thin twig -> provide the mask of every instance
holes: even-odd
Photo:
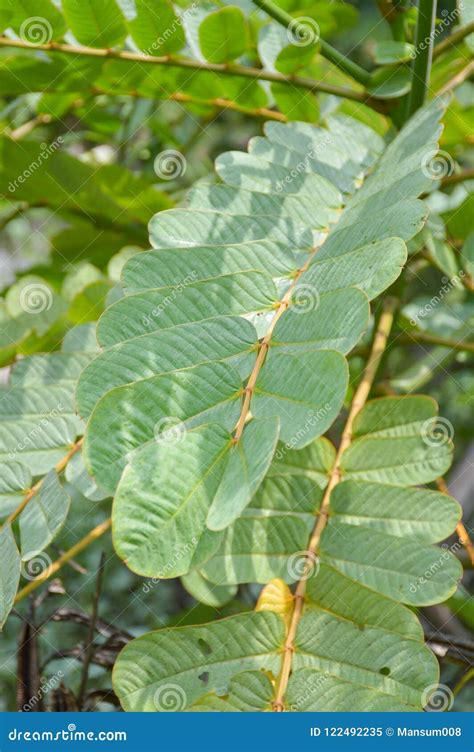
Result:
[[[319,44],[319,49],[322,56],[323,56],[356,81],[367,87],[370,82],[371,76],[369,72],[364,69],[324,40],[320,38],[315,29],[310,25],[310,21],[306,24],[299,19],[292,16],[270,0],[253,0],[254,4],[261,8],[261,9],[285,28],[286,28],[291,39],[291,33],[304,39],[306,34],[313,34],[314,38],[313,45]]]
[[[370,96],[366,93],[330,84],[310,78],[298,76],[286,76],[277,72],[263,70],[263,69],[235,64],[225,64],[207,63],[187,58],[181,58],[170,56],[157,56],[141,54],[128,51],[121,51],[52,42],[43,44],[31,44],[22,40],[0,37],[0,46],[71,55],[108,59],[116,59],[139,63],[212,72],[220,74],[273,82],[287,84],[313,92],[320,91],[356,101],[363,102],[373,107],[375,98]]]
[[[474,353],[474,343],[461,340],[457,340],[432,334],[425,332],[418,331],[416,332],[409,332],[399,336],[396,340],[406,344],[411,342],[415,344],[419,342],[441,346],[456,350]]]
[[[18,592],[14,603],[20,602],[63,567],[69,561],[108,531],[111,525],[111,518],[109,518],[98,525],[48,567],[36,578]]]
[[[307,581],[311,573],[319,548],[321,536],[329,519],[330,499],[333,488],[339,483],[341,474],[340,467],[343,454],[352,442],[352,430],[354,419],[366,403],[382,358],[393,323],[395,312],[398,306],[397,299],[390,297],[384,301],[382,313],[374,337],[371,352],[366,365],[362,379],[355,393],[349,412],[337,453],[329,475],[327,484],[314,528],[310,538],[305,558],[303,574],[297,585],[295,593],[295,605],[284,648],[281,670],[278,679],[274,710],[280,712],[284,710],[284,697],[291,671],[296,633],[303,610]]]
[[[462,521],[459,521],[456,527],[456,532],[461,543],[464,547],[467,553],[472,566],[474,566],[474,546]],[[436,480],[436,484],[439,491],[449,496],[449,489],[443,477],[440,477]]]
[[[436,94],[439,96],[451,91],[455,88],[461,85],[474,71],[474,61],[472,61],[466,66],[443,86]]]
[[[78,710],[82,710],[83,702],[88,680],[89,668],[96,648],[94,640],[96,625],[98,617],[98,612],[105,562],[105,553],[102,552],[97,573],[96,584],[93,601],[92,612],[87,637],[82,670],[81,681],[77,697]]]
[[[242,434],[250,412],[250,407],[252,398],[259,375],[269,349],[274,330],[280,318],[290,305],[293,292],[300,278],[309,267],[315,255],[319,249],[319,246],[313,248],[305,263],[296,273],[291,284],[282,299],[277,303],[275,315],[267,332],[259,344],[257,357],[253,368],[244,391],[244,399],[242,405],[241,412],[236,425],[233,440],[234,444],[238,442]]]
[[[457,43],[463,41],[465,37],[474,32],[474,21],[473,21],[461,27],[452,33],[433,48],[433,61],[445,52],[449,52]]]
[[[467,180],[474,179],[474,168],[467,168],[467,169],[454,173],[450,175],[446,175],[441,181],[441,186],[443,187],[448,186],[462,182]]]

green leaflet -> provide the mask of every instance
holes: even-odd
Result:
[[[121,11],[115,0],[101,0],[100,4],[92,0],[81,0],[81,4],[74,0],[62,0],[62,8],[67,22],[76,39],[83,45],[93,47],[112,47],[123,42],[126,35],[126,28]]]
[[[126,560],[129,567],[145,576],[168,578],[183,575],[209,557],[219,540],[219,535],[205,530],[205,521],[209,507],[219,485],[230,445],[230,434],[217,424],[209,424],[186,432],[182,436],[164,433],[162,439],[144,447],[135,455],[124,471],[115,496],[113,510],[113,528],[114,544],[119,555]]]
[[[247,29],[245,17],[241,9],[234,6],[229,6],[207,14],[199,27],[199,41],[202,52],[207,60],[213,63],[222,63],[231,61],[239,57],[246,51],[247,43]]]
[[[436,542],[449,536],[459,520],[460,508],[455,500],[437,491],[414,488],[402,488],[385,484],[353,481],[348,480],[337,485],[331,496],[331,506],[333,518],[337,521],[384,531],[401,538],[406,537],[428,543]]]
[[[240,441],[230,449],[228,461],[219,486],[212,502],[206,521],[207,527],[212,530],[223,530],[237,518],[248,505],[261,483],[267,472],[274,453],[279,434],[279,417],[264,419],[254,419],[246,429]]]
[[[8,525],[0,529],[0,627],[1,629],[13,605],[20,578],[20,566],[21,562],[10,525]]]
[[[253,413],[258,417],[266,417],[279,414],[281,429],[281,440],[290,441],[295,448],[303,447],[313,439],[326,431],[340,411],[347,386],[348,375],[346,361],[340,353],[330,350],[293,352],[281,352],[277,350],[271,350],[256,387],[252,405]]]
[[[26,464],[34,475],[43,474],[63,457],[77,436],[77,421],[60,417],[52,419],[45,417],[41,421],[17,419],[13,422],[5,421],[0,424],[0,458],[1,462],[20,460]]]
[[[163,249],[141,253],[125,265],[122,276],[126,294],[145,291],[150,287],[157,288],[182,284],[189,274],[189,270],[193,269],[195,281],[211,279],[227,274],[256,270],[270,274],[275,277],[286,276],[297,269],[296,255],[284,244],[276,241],[262,240],[232,245],[212,247],[208,246],[199,246],[183,248]]]
[[[300,350],[331,349],[345,354],[349,352],[360,339],[368,324],[369,308],[366,295],[356,288],[348,288],[320,294],[317,286],[313,287],[305,281],[296,285],[289,310],[277,323],[272,339],[272,345],[280,350],[296,353]]]
[[[181,583],[188,592],[201,603],[216,608],[223,606],[233,598],[237,592],[237,587],[231,585],[217,586],[205,578],[199,570],[193,570],[181,578]]]
[[[135,0],[136,16],[128,22],[128,29],[136,45],[144,54],[153,55],[161,55],[177,52],[185,45],[185,37],[183,29],[170,0],[154,0],[152,7],[146,0]]]
[[[35,494],[20,516],[21,557],[26,562],[48,546],[55,537],[62,526],[68,514],[70,502],[70,497],[61,485],[56,472],[52,470],[44,478],[39,491]]]
[[[418,541],[411,541],[359,526],[347,525],[331,520],[324,532],[321,541],[321,560],[330,564],[353,579],[362,582],[371,588],[402,602],[417,605],[428,605],[445,600],[455,591],[458,579],[462,576],[462,568],[460,564],[449,551],[434,547],[421,546]]]

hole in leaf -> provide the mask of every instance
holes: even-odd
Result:
[[[198,640],[198,645],[201,651],[204,655],[210,655],[212,652],[212,648],[204,639],[200,638]]]
[[[198,676],[198,678],[205,684],[203,685],[207,685],[209,681],[209,672],[203,672],[203,673]]]
[[[379,671],[379,673],[386,676],[390,675],[391,671],[389,667],[382,667]]]

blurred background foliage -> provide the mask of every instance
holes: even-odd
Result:
[[[129,256],[148,248],[147,223],[154,214],[183,200],[187,187],[210,173],[214,157],[228,149],[242,149],[250,137],[261,133],[265,119],[320,121],[335,111],[353,115],[387,137],[396,129],[398,111],[406,94],[417,8],[405,2],[402,21],[393,22],[390,1],[277,0],[275,4],[295,17],[316,22],[322,37],[370,73],[370,82],[363,86],[322,56],[319,44],[292,45],[285,30],[247,0],[208,2],[117,0],[78,3],[73,0],[0,0],[0,18],[3,34],[0,52],[0,364],[4,381],[11,364],[29,354],[59,349],[68,329],[96,321],[106,305],[120,295],[120,270]],[[460,10],[449,0],[438,3],[438,31],[429,96],[458,80],[443,125],[441,161],[433,166],[433,191],[427,199],[432,212],[425,228],[411,243],[409,267],[399,292],[405,302],[378,389],[381,394],[422,390],[440,401],[440,412],[454,425],[456,453],[450,489],[463,505],[466,528],[473,528],[474,335],[474,237],[473,233],[474,177],[473,33],[458,42],[448,37],[474,19],[473,3],[466,0]],[[82,651],[89,629],[101,549],[106,552],[105,585],[99,600],[98,648],[92,660],[84,709],[114,709],[109,675],[117,652],[129,636],[160,626],[201,622],[254,607],[259,588],[247,585],[237,592],[205,593],[205,583],[172,581],[144,582],[115,558],[106,537],[60,571],[60,578],[20,605],[0,637],[0,710],[22,707],[22,693],[15,699],[18,671],[23,680],[33,664],[36,677],[25,678],[46,687],[43,700],[35,709],[74,709],[83,670]],[[456,691],[454,710],[467,710],[474,697],[473,685],[463,678],[474,652],[471,631],[474,624],[473,577],[465,551],[458,552],[467,570],[463,585],[448,603],[424,610],[423,624],[442,665],[442,680]],[[111,501],[99,498],[75,476],[64,481],[73,501],[68,521],[49,551],[53,560],[104,518]],[[47,286],[52,302],[41,314],[24,311],[21,291],[32,285]],[[366,342],[350,358],[353,377],[361,370]],[[39,632],[29,636],[22,615],[30,615]],[[155,64],[134,59],[145,54],[162,60]],[[92,47],[89,55],[73,51],[79,46]]]

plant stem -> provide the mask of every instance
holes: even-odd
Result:
[[[474,61],[470,61],[468,65],[466,66],[443,86],[435,95],[440,96],[451,91],[458,86],[460,86],[474,71]]]
[[[321,54],[341,70],[352,77],[356,81],[366,86],[370,83],[370,73],[351,60],[323,39],[319,38],[319,42]],[[308,30],[308,26],[300,22],[289,14],[273,3],[272,0],[253,0],[254,3],[280,24],[286,28],[291,28],[297,34],[300,30],[303,36]]]
[[[111,527],[111,518],[109,518],[98,525],[67,551],[65,552],[36,578],[18,592],[14,603],[20,602],[58,571],[68,562],[92,543],[103,535]]]
[[[456,184],[468,180],[474,179],[474,168],[468,168],[460,172],[445,176],[441,181],[441,186],[444,187],[450,185]]]
[[[466,352],[474,353],[474,343],[468,342],[458,341],[454,339],[443,337],[425,332],[417,331],[419,332],[410,332],[400,336],[402,342],[407,343],[412,342],[416,344],[417,342],[436,345]]]
[[[389,297],[384,300],[382,313],[374,336],[371,351],[360,383],[356,391],[352,402],[336,456],[328,477],[328,481],[318,514],[317,520],[310,538],[306,554],[303,575],[297,585],[295,593],[295,605],[290,625],[285,643],[281,670],[278,679],[274,710],[280,712],[284,710],[284,698],[291,670],[295,639],[299,622],[303,611],[307,581],[310,576],[319,548],[321,536],[329,519],[330,499],[333,488],[339,483],[341,474],[340,466],[343,454],[352,442],[352,428],[355,417],[365,405],[372,387],[376,374],[386,347],[388,338],[393,324],[395,313],[399,304],[397,298]]]
[[[459,42],[471,33],[474,33],[474,20],[465,26],[461,27],[456,31],[451,34],[444,39],[437,45],[433,48],[433,60],[437,59],[442,53],[449,51]]]
[[[70,55],[123,60],[131,62],[197,70],[272,82],[287,84],[313,92],[320,91],[356,101],[363,102],[375,108],[376,98],[370,97],[365,93],[344,87],[336,86],[310,78],[298,76],[286,76],[277,72],[267,71],[259,68],[243,66],[235,64],[221,64],[205,63],[195,60],[170,56],[156,56],[140,54],[127,51],[120,51],[109,49],[92,48],[52,42],[34,45],[20,40],[0,37],[0,47],[10,47]]]
[[[406,112],[406,120],[425,103],[424,102],[430,79],[436,15],[436,0],[419,0],[418,7],[418,18],[415,41],[415,46],[416,56],[412,65],[412,84],[410,93],[408,96]]]
[[[456,532],[462,545],[463,545],[473,566],[474,566],[474,546],[462,521],[460,521],[456,527]],[[443,477],[441,477],[436,480],[436,484],[439,491],[449,496],[449,489]]]
[[[319,248],[319,246],[313,248],[305,263],[296,273],[291,284],[282,298],[277,304],[275,315],[267,332],[259,344],[257,357],[253,368],[244,391],[244,398],[239,418],[236,425],[233,440],[234,445],[239,441],[243,431],[250,412],[250,407],[253,394],[259,375],[269,349],[274,330],[279,319],[289,307],[294,290],[301,276],[306,272]]]

